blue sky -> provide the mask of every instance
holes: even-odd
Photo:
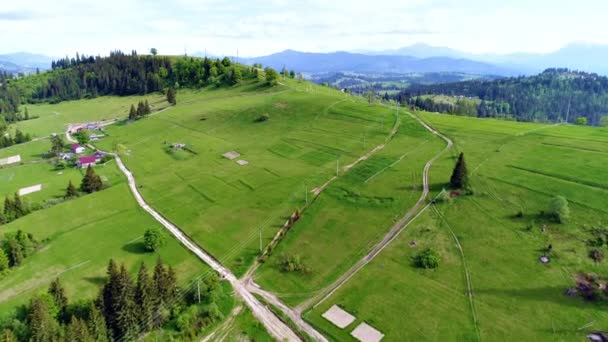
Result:
[[[256,56],[289,49],[320,52],[343,50],[380,50],[397,48],[419,42],[477,53],[550,52],[572,42],[584,42],[608,44],[608,26],[604,20],[608,9],[608,1],[602,0],[485,0],[396,0],[392,1],[326,0],[302,0],[298,1],[278,0],[257,1],[181,0],[111,0],[91,1],[69,0],[54,1],[42,0],[6,1],[0,2],[0,53],[26,51],[58,56],[79,52],[89,54],[105,54],[114,49],[146,51],[153,47],[166,54],[192,53],[205,50],[217,54],[235,54],[238,49],[241,56]]]

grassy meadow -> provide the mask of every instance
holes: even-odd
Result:
[[[477,119],[434,114],[422,114],[423,119],[455,141],[455,150],[438,161],[431,171],[431,182],[447,182],[458,151],[465,153],[474,194],[457,198],[423,214],[371,263],[322,304],[305,314],[306,318],[336,340],[353,340],[349,334],[356,323],[341,331],[320,316],[333,304],[337,304],[386,334],[385,341],[420,340],[536,340],[583,341],[587,333],[603,329],[608,323],[606,306],[563,295],[565,290],[574,285],[574,277],[579,271],[605,274],[608,269],[605,262],[595,263],[588,256],[592,227],[605,226],[608,218],[604,204],[607,193],[603,177],[608,149],[608,130],[598,128],[546,125]],[[550,199],[556,195],[564,195],[570,201],[571,219],[565,224],[556,224],[541,216],[539,211],[547,211]],[[411,258],[418,249],[429,245],[440,252],[442,260],[438,269],[421,271],[411,266]],[[549,264],[540,264],[539,259],[547,245],[552,245]],[[465,261],[473,293],[472,304],[466,295]],[[456,247],[451,232],[455,234],[462,248],[464,260]],[[415,240],[419,247],[412,248],[407,244]],[[545,233],[541,231],[541,225],[546,225]]]
[[[322,87],[306,84],[309,88],[288,79],[289,85],[263,89],[255,84],[229,89],[178,92],[178,105],[162,113],[131,124],[110,126],[107,130],[109,137],[97,144],[104,149],[111,149],[121,146],[124,161],[133,172],[147,201],[164,215],[173,221],[202,246],[238,274],[242,274],[259,253],[260,235],[264,244],[268,243],[291,213],[305,204],[306,191],[322,184],[335,173],[336,164],[347,165],[375,146],[385,141],[396,122],[395,110],[347,99],[342,93]],[[221,156],[228,151],[237,151],[250,164],[242,166]],[[175,151],[169,147],[174,143],[185,143],[189,149]],[[266,115],[270,118],[262,123],[257,119]]]

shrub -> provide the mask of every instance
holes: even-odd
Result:
[[[429,269],[433,269],[438,267],[440,257],[438,253],[434,249],[428,248],[416,255],[413,259],[414,266],[420,268]]]
[[[255,119],[255,122],[264,122],[269,120],[269,114],[267,113],[265,113],[259,116],[259,117]]]
[[[604,257],[603,252],[597,249],[593,249],[589,251],[589,257],[596,262],[600,262],[602,261]]]
[[[282,254],[279,259],[279,269],[283,272],[291,272],[310,273],[310,269],[301,261],[301,258],[298,254],[294,255]]]
[[[570,212],[567,199],[562,196],[556,196],[550,201],[549,214],[553,220],[559,223],[565,223],[569,218]]]

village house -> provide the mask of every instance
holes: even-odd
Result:
[[[70,160],[73,156],[73,154],[71,153],[59,153],[58,156],[59,158],[64,160],[66,161]]]
[[[89,166],[95,166],[98,161],[94,154],[90,156],[85,156],[79,157],[78,161],[77,162],[77,166],[81,168],[86,168]]]
[[[70,147],[71,151],[74,153],[79,154],[84,152],[85,150],[86,149],[82,146],[78,144],[72,144]]]

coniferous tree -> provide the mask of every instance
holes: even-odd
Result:
[[[1,335],[0,336],[0,341],[5,342],[18,342],[17,336],[14,333],[11,329],[6,328],[6,329],[3,330]]]
[[[69,323],[66,328],[65,335],[65,342],[89,342],[94,341],[87,328],[87,325],[85,321],[77,317],[72,316]]]
[[[103,314],[95,304],[92,304],[90,307],[88,321],[88,328],[93,341],[98,342],[109,342],[108,332],[105,319]]]
[[[89,165],[87,168],[85,176],[83,178],[81,185],[81,191],[87,193],[91,193],[99,191],[102,189],[103,183],[101,179],[95,172],[91,166]]]
[[[6,198],[5,196],[4,207],[4,212],[5,220],[8,222],[12,221],[15,217],[14,202],[7,196]]]
[[[130,109],[128,118],[131,120],[133,120],[137,119],[137,112],[134,105],[132,104]]]
[[[62,152],[64,147],[64,142],[61,136],[57,134],[51,136],[50,141],[51,139],[51,148],[50,152],[54,155],[56,155]]]
[[[169,103],[172,105],[176,105],[176,93],[174,89],[173,88],[169,88],[166,95],[168,103]]]
[[[22,248],[16,239],[10,239],[8,242],[8,250],[9,264],[12,268],[18,266],[22,263],[24,258]]]
[[[27,208],[26,207],[21,200],[21,198],[18,193],[14,194],[13,204],[14,218],[19,218],[27,214],[28,212]]]
[[[463,153],[461,152],[458,159],[453,171],[450,181],[450,185],[454,188],[458,189],[462,189],[468,185],[468,172],[466,164]]]
[[[116,316],[115,324],[115,338],[120,340],[124,339],[129,340],[134,338],[137,333],[137,327],[136,308],[134,300],[134,287],[131,279],[123,263],[121,266],[118,278],[118,293],[115,301],[113,310]]]
[[[77,190],[71,181],[70,179],[67,189],[66,187],[66,192],[64,196],[65,199],[68,199],[73,198],[78,196],[78,194]]]
[[[148,273],[147,269],[144,263],[142,262],[139,270],[135,292],[135,301],[137,308],[139,327],[140,331],[148,331],[152,328],[154,307],[154,298],[153,285]]]
[[[116,327],[115,302],[117,300],[119,292],[119,272],[116,264],[113,259],[110,259],[107,269],[107,279],[98,298],[98,306],[103,314],[108,331],[109,334],[115,336]]]
[[[139,100],[136,112],[138,118],[144,115],[145,113],[145,107],[143,102]]]
[[[7,255],[4,249],[0,248],[0,274],[5,271],[9,269],[9,260]]]
[[[28,315],[28,324],[30,332],[30,342],[45,342],[54,341],[56,337],[56,323],[50,313],[46,302],[40,297],[35,297],[31,300]]]
[[[144,105],[144,114],[147,115],[151,113],[151,108],[149,103],[147,99],[146,98]]]
[[[65,290],[61,284],[59,278],[56,278],[50,285],[48,291],[49,295],[52,297],[55,304],[59,311],[59,320],[65,324],[68,320],[67,313],[68,305],[68,299],[65,293]]]

